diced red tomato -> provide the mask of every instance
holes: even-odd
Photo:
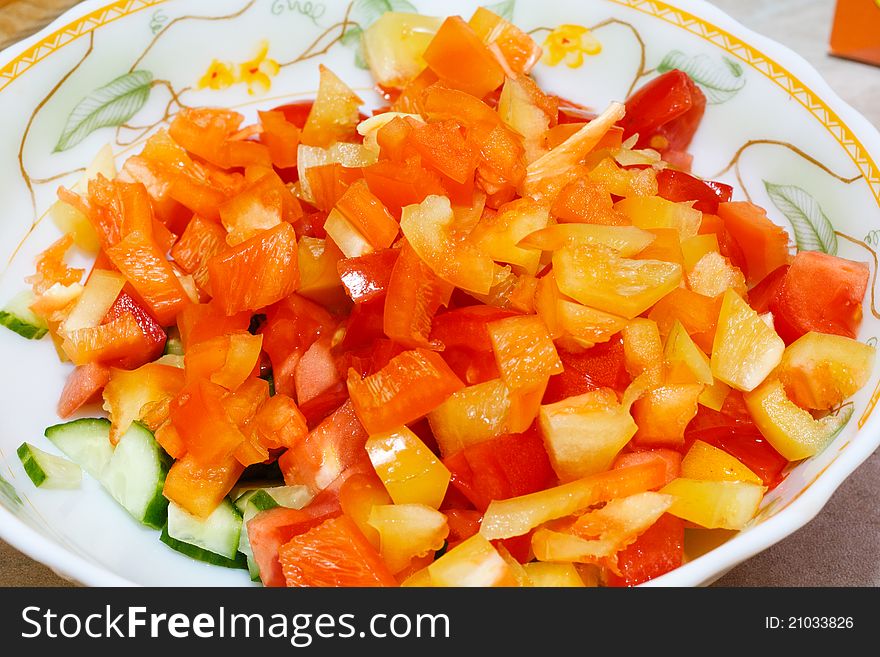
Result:
[[[68,376],[58,404],[58,416],[64,419],[68,418],[85,404],[97,398],[110,378],[110,367],[97,363],[88,363],[74,369]]]
[[[658,521],[636,539],[636,541],[617,554],[617,567],[620,573],[609,572],[606,582],[608,586],[621,587],[635,586],[660,576],[680,566],[683,561],[684,533],[684,521],[669,514],[664,514]]]
[[[622,336],[618,334],[605,343],[600,344],[580,353],[571,352],[564,349],[557,350],[564,369],[561,373],[550,377],[543,399],[544,404],[554,403],[569,397],[579,395],[600,388],[610,388],[622,393],[632,380],[626,369]]]
[[[613,469],[629,467],[656,461],[660,462],[664,465],[666,472],[666,484],[679,477],[681,473],[682,453],[669,449],[658,448],[639,451],[621,453],[615,460],[612,466]]]
[[[688,430],[686,437],[688,447],[695,440],[700,440],[731,454],[762,479],[765,486],[774,487],[783,479],[782,472],[789,462],[779,454],[763,437],[756,427],[731,423],[698,430]]]
[[[789,237],[786,231],[771,221],[762,208],[748,202],[725,202],[718,205],[718,215],[722,220],[727,231],[739,245],[745,261],[741,265],[749,284],[756,284],[777,268],[786,265],[790,260],[788,243]]]
[[[702,180],[683,171],[672,169],[663,169],[657,173],[658,195],[670,201],[678,202],[695,201],[693,207],[699,211],[714,214],[718,211],[719,203],[725,203],[731,201],[733,190],[731,186],[719,182]]]

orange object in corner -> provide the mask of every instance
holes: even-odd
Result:
[[[833,55],[876,65],[880,65],[880,0],[838,0],[832,30],[829,52]]]

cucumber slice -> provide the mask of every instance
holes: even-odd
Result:
[[[117,444],[112,459],[102,474],[100,479],[102,484],[110,493],[133,517],[149,527],[161,529],[166,522],[168,502],[163,493],[165,479],[171,464],[171,460],[154,439],[153,433],[138,423],[133,423]]]
[[[191,514],[175,503],[169,504],[168,513],[167,532],[170,538],[233,561],[236,557],[242,526],[242,515],[227,498],[206,518],[200,518]]]
[[[28,443],[24,443],[18,448],[17,453],[26,473],[36,487],[51,489],[74,489],[80,486],[82,478],[82,469],[77,465],[63,458],[48,453]]]
[[[111,424],[108,419],[100,418],[85,418],[54,426],[45,429],[45,436],[69,458],[94,478],[100,481],[102,473],[109,463],[113,456],[113,446],[109,439],[109,435]]]
[[[237,553],[234,559],[229,559],[204,549],[175,539],[169,536],[167,526],[164,527],[160,536],[160,540],[169,547],[193,559],[213,565],[229,568],[243,569],[247,568],[246,559],[244,555]]]
[[[244,514],[249,506],[252,506],[259,511],[268,510],[279,506],[276,500],[264,489],[255,489],[246,492],[236,499],[234,503],[239,512]]]
[[[165,480],[171,461],[155,440],[152,433],[141,424],[135,422],[122,437],[114,450],[109,438],[110,420],[99,419],[83,419],[51,427],[46,430],[46,436],[67,456],[100,482],[113,498],[137,520],[150,527],[160,529],[164,526],[167,516],[167,502],[162,493]]]
[[[48,326],[44,319],[38,316],[29,309],[35,298],[31,290],[24,290],[13,298],[0,313],[0,324],[27,339],[36,340],[41,339],[48,331]]]
[[[184,349],[181,337],[179,331],[176,327],[172,327],[167,330],[167,337],[163,353],[163,355],[171,355],[184,356]]]

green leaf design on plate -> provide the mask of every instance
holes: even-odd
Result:
[[[417,8],[413,4],[407,0],[355,0],[352,10],[351,17],[365,29],[371,25],[385,13],[391,11],[396,12],[415,13],[419,13]]]
[[[811,195],[801,188],[793,185],[777,185],[764,181],[765,188],[773,203],[786,217],[791,222],[795,235],[796,244],[799,250],[819,251],[833,255],[837,254],[838,246],[837,237],[831,222],[822,210],[819,204]]]
[[[723,57],[721,65],[713,60],[707,55],[703,54],[689,57],[680,51],[674,50],[666,55],[658,66],[656,71],[663,73],[677,69],[686,73],[698,84],[702,87],[709,104],[721,104],[731,99],[744,87],[746,80],[743,76],[743,68],[736,62]]]
[[[880,230],[872,230],[865,236],[863,241],[867,244],[871,246],[880,246]]]
[[[24,504],[18,495],[15,489],[7,480],[0,476],[0,501],[5,502],[7,506],[14,507],[19,507]]]
[[[69,115],[67,123],[55,148],[55,152],[65,151],[77,145],[93,132],[101,128],[122,125],[134,116],[145,104],[149,97],[153,76],[152,72],[140,70],[120,76],[105,86],[95,90],[79,103]]]
[[[489,5],[484,7],[506,20],[512,22],[516,4],[516,0],[504,0],[504,1]]]

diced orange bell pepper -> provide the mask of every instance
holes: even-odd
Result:
[[[84,365],[91,362],[101,362],[106,363],[138,356],[151,347],[136,318],[131,312],[125,312],[118,318],[96,327],[79,329],[66,334],[62,346],[65,353],[75,365]]]
[[[208,264],[211,287],[215,299],[228,316],[244,310],[256,310],[272,304],[288,296],[295,290],[299,280],[296,234],[290,224],[283,223],[270,230],[265,231],[231,249],[212,258]]]
[[[653,228],[646,231],[654,236],[652,243],[634,257],[639,260],[658,260],[672,263],[676,263],[684,267],[684,257],[681,246],[680,234],[678,230],[674,228]]]
[[[679,446],[684,444],[684,430],[697,412],[698,399],[703,390],[703,386],[699,384],[668,384],[649,391],[633,404],[632,415],[638,427],[634,440],[638,445]]]
[[[165,326],[173,324],[178,313],[191,301],[178,280],[171,265],[151,239],[142,233],[135,231],[130,233],[116,245],[110,248],[106,252],[111,261],[129,281],[160,323]]]
[[[257,442],[268,449],[291,448],[308,434],[308,430],[305,419],[293,399],[283,394],[276,394],[264,402],[257,411],[251,424],[250,429]]]
[[[435,350],[440,344],[429,340],[433,318],[438,309],[447,301],[452,290],[452,286],[437,277],[431,269],[419,257],[409,244],[405,243],[400,250],[388,283],[384,307],[383,329],[386,336],[405,347],[411,348],[422,347]]]
[[[25,280],[32,285],[34,294],[38,296],[56,284],[66,286],[79,283],[85,270],[69,268],[64,261],[65,255],[73,244],[73,237],[69,235],[64,235],[55,242],[38,256],[36,264],[36,273]]]
[[[428,414],[428,420],[442,456],[447,457],[470,445],[479,443],[509,432],[507,426],[511,403],[510,393],[503,381],[498,378],[482,383],[466,387],[455,393]]]
[[[337,208],[354,227],[366,238],[375,249],[384,249],[389,247],[394,243],[399,231],[399,226],[382,203],[370,190],[366,182],[361,179],[351,184],[336,204]]]
[[[538,250],[519,247],[520,241],[527,236],[547,227],[550,219],[547,209],[535,202],[528,199],[519,199],[504,205],[493,215],[484,215],[469,236],[477,247],[497,262],[502,262],[515,266],[517,272],[533,275],[537,273],[541,254]]]
[[[338,203],[350,186],[362,178],[363,174],[359,169],[344,166],[338,162],[333,162],[327,164],[312,166],[305,171],[305,177],[308,182],[312,204],[321,211],[328,212]]]
[[[270,157],[274,166],[280,169],[287,169],[297,166],[297,153],[301,132],[300,128],[287,120],[283,112],[279,111],[270,111],[268,112],[259,112],[260,122],[263,128],[260,138],[261,142],[268,148]]]
[[[214,256],[226,248],[226,232],[221,225],[196,215],[187,225],[186,229],[171,250],[171,256],[174,260],[183,270],[192,275],[200,289],[210,294],[209,279],[207,267],[207,262]]]
[[[431,70],[444,82],[449,86],[466,92],[478,98],[482,98],[502,85],[504,81],[504,71],[478,34],[460,17],[449,17],[445,21],[424,53],[424,58]]]
[[[396,262],[401,252],[401,249],[384,249],[355,258],[340,259],[337,263],[337,271],[347,294],[356,303],[364,303],[380,297],[386,294]]]
[[[220,206],[219,211],[222,223],[228,232],[226,240],[230,246],[235,246],[255,236],[280,224],[283,219],[284,195],[290,195],[289,191],[281,184],[279,179],[271,175],[266,175]]]
[[[371,434],[389,431],[420,418],[444,401],[452,394],[463,387],[462,383],[438,354],[424,349],[401,352],[379,371],[363,379],[351,368],[348,373],[348,389],[358,417]]]
[[[192,455],[188,454],[173,464],[166,477],[163,493],[167,498],[196,516],[204,518],[212,513],[236,484],[244,468],[236,459],[230,456],[217,463],[202,466]]]
[[[503,58],[507,70],[516,74],[527,75],[539,60],[541,56],[541,49],[530,36],[511,23],[484,7],[479,7],[470,19],[468,23],[494,54]]]
[[[182,459],[186,454],[186,445],[173,425],[169,420],[157,428],[154,434],[156,440],[169,456],[176,460]]]
[[[630,223],[622,213],[615,210],[610,192],[605,184],[601,182],[595,182],[587,178],[581,177],[564,186],[554,201],[550,213],[560,221],[565,222],[586,223],[608,225],[625,225]]]
[[[179,392],[184,384],[184,373],[180,368],[150,363],[135,370],[130,371],[113,368],[103,394],[105,410],[109,413],[111,423],[110,440],[115,444],[128,429],[133,421],[140,420],[148,405],[168,400]]]
[[[372,435],[366,442],[366,449],[375,470],[395,504],[423,504],[435,509],[439,508],[445,497],[450,478],[450,472],[443,464],[413,432],[404,426],[392,431]]]
[[[654,305],[648,316],[657,323],[662,336],[668,336],[676,321],[680,321],[683,326],[695,343],[706,353],[711,353],[719,313],[721,306],[721,298],[712,299],[683,288],[677,288]]]
[[[477,165],[478,154],[470,143],[465,138],[459,125],[450,120],[416,125],[409,134],[408,143],[422,158],[423,163],[436,169],[439,173],[462,185],[472,178]]]
[[[192,345],[234,332],[247,331],[252,314],[245,311],[228,316],[223,311],[217,303],[190,304],[179,314],[177,324],[185,351]]]
[[[246,332],[237,332],[215,337],[188,346],[184,358],[187,383],[193,383],[206,379],[229,390],[235,390],[251,375],[258,363],[263,339],[262,335],[252,335]]]
[[[618,455],[612,466],[613,469],[625,468],[652,462],[658,462],[663,464],[666,473],[665,478],[667,483],[681,476],[682,454],[676,450],[661,448],[655,448],[632,452],[624,452]]]
[[[375,548],[380,549],[380,538],[379,533],[369,522],[370,514],[375,506],[387,505],[393,503],[381,480],[373,473],[353,475],[346,480],[339,490],[339,502],[344,514],[352,520]]]
[[[548,377],[562,372],[562,365],[555,347],[544,323],[537,315],[512,317],[489,323],[488,329],[499,371],[506,385],[512,390],[529,389],[545,382]]]
[[[446,191],[441,182],[439,175],[424,168],[417,159],[409,159],[404,162],[394,162],[387,159],[363,168],[363,173],[370,190],[384,204],[394,217],[400,217],[403,207],[420,203],[429,195],[445,195]]]
[[[420,504],[387,504],[373,506],[368,522],[380,535],[380,554],[391,571],[397,574],[409,567],[414,558],[425,555],[433,556],[433,552],[442,548],[449,531],[446,517],[436,509]]]
[[[324,147],[338,141],[350,141],[355,135],[355,129],[359,120],[359,108],[364,102],[326,66],[320,65],[320,82],[317,96],[301,134],[301,142],[310,146],[319,146]]]
[[[226,413],[223,402],[227,392],[223,387],[206,380],[202,380],[186,389],[171,408],[171,418],[175,428],[185,442],[188,454],[200,464],[210,466],[222,463],[247,439]]]

